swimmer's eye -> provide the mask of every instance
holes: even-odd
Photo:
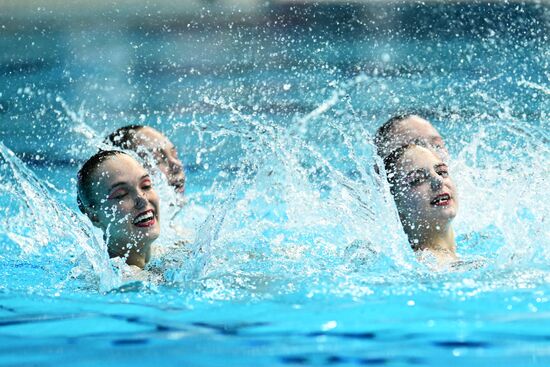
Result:
[[[175,147],[174,147],[172,148],[171,148],[169,152],[170,154],[170,158],[174,159],[179,160],[177,151]]]
[[[445,144],[442,138],[440,137],[433,137],[431,140],[431,144],[432,146],[440,148],[445,149]]]
[[[448,170],[442,169],[437,171],[437,174],[444,178],[448,177],[449,175]]]
[[[120,189],[119,189],[115,191],[108,196],[108,199],[121,199],[125,197],[128,194],[126,190]]]
[[[168,161],[168,156],[164,150],[157,149],[156,151],[155,149],[155,159],[160,163],[164,163]]]
[[[414,187],[421,185],[427,178],[427,175],[424,173],[418,173],[411,177],[410,178],[408,181],[409,186]]]
[[[443,163],[435,166],[434,169],[437,174],[442,177],[445,178],[449,176],[448,169],[447,165]]]
[[[413,187],[418,186],[422,183],[423,179],[422,181],[421,178],[416,178],[411,181],[409,181],[409,185]]]
[[[149,190],[152,189],[153,185],[151,180],[147,179],[148,180],[144,180],[141,184],[141,188],[145,190]]]

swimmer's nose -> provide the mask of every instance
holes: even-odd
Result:
[[[436,150],[439,156],[444,162],[448,162],[449,160],[449,153],[446,147],[444,146],[438,146]]]
[[[432,177],[431,182],[431,186],[432,190],[436,191],[440,189],[442,187],[443,181],[442,183],[442,178],[438,175],[436,175]]]
[[[179,176],[183,171],[183,165],[181,161],[176,157],[171,157],[168,159],[169,171],[170,175],[173,176]]]
[[[176,157],[170,157],[169,160],[169,164],[173,171],[181,172],[183,169],[183,165],[181,161]]]
[[[142,195],[144,194],[140,193],[138,194],[137,194],[134,200],[135,200],[135,207],[138,209],[144,208],[147,204],[147,199]]]

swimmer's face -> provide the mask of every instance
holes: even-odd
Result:
[[[449,154],[441,136],[435,128],[427,121],[417,116],[413,115],[393,125],[389,132],[388,138],[382,145],[381,156],[385,157],[398,148],[406,145],[413,144],[423,146],[428,148],[435,152],[442,160],[447,162]]]
[[[136,146],[139,154],[139,147],[143,147],[147,153],[152,155],[159,170],[164,174],[167,179],[169,184],[173,187],[176,192],[184,194],[185,186],[185,182],[186,178],[182,162],[180,161],[175,147],[168,138],[158,131],[149,127],[143,127],[136,132],[133,142]],[[143,155],[143,150],[140,155]]]
[[[153,187],[148,172],[135,160],[124,153],[108,158],[98,166],[92,177],[94,184],[92,188],[92,202],[94,203],[95,225],[103,230],[108,243],[110,254],[124,256],[129,250],[138,251],[146,246],[150,246],[160,233],[159,216],[159,199]]]
[[[401,219],[405,226],[413,230],[422,228],[427,229],[437,227],[444,228],[456,216],[458,205],[455,186],[449,174],[448,166],[434,153],[425,147],[413,146],[405,151],[402,156],[396,163],[393,180],[392,189]]]

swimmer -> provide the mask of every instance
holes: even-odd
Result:
[[[178,193],[183,194],[185,190],[185,185],[186,177],[183,165],[178,156],[177,151],[174,145],[167,137],[157,130],[148,126],[136,125],[130,125],[118,129],[105,138],[105,143],[109,144],[122,149],[135,151],[146,163],[151,156],[157,167],[166,178],[170,186]]]
[[[457,261],[455,236],[451,223],[457,213],[458,203],[455,186],[450,176],[447,164],[436,154],[431,150],[422,146],[411,144],[396,149],[385,157],[384,163],[391,191],[394,198],[402,225],[415,252],[422,257],[429,254],[433,255],[440,264]]]
[[[105,138],[104,143],[118,148],[135,152],[144,160],[145,164],[150,163],[145,167],[150,170],[157,168],[166,178],[168,183],[174,190],[175,195],[165,191],[161,191],[163,203],[167,204],[162,216],[165,218],[163,232],[165,236],[171,237],[171,241],[182,240],[192,243],[196,237],[197,230],[206,218],[208,212],[200,206],[188,201],[184,196],[186,177],[183,165],[179,158],[174,144],[164,135],[155,129],[147,126],[135,125],[130,125],[118,129]]]
[[[430,122],[414,114],[396,115],[390,119],[379,128],[375,136],[375,143],[379,156],[383,159],[392,152],[400,147],[410,144],[420,145],[428,148],[438,154],[443,161],[448,161],[449,155],[443,139],[439,133]]]
[[[77,200],[80,211],[88,217],[94,226],[102,230],[110,257],[122,257],[128,265],[133,265],[143,269],[151,257],[151,246],[160,234],[159,198],[153,187],[151,178],[142,165],[129,155],[119,151],[100,151],[85,162],[78,174],[77,191]]]

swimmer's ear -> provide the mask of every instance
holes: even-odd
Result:
[[[100,227],[100,223],[99,218],[96,211],[94,207],[93,206],[91,207],[87,207],[86,209],[86,213],[85,213],[95,227]]]
[[[94,209],[93,207],[87,206],[83,203],[79,196],[77,196],[77,202],[79,210],[88,217],[94,226],[98,227],[99,223],[99,220],[97,214]]]
[[[99,220],[97,214],[93,211],[89,211],[87,214],[88,217],[92,223],[95,227],[99,227]]]

